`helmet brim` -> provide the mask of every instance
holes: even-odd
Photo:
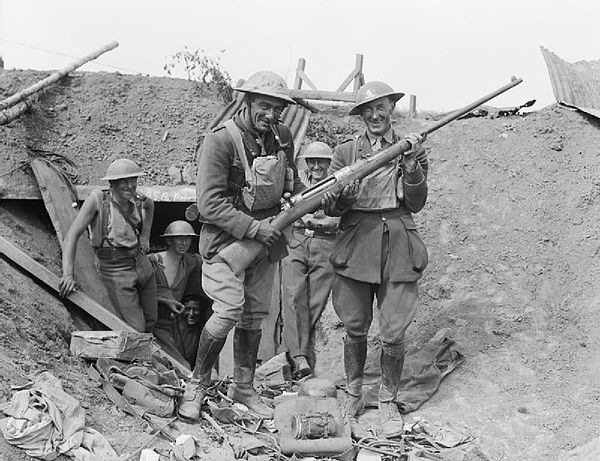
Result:
[[[159,236],[160,238],[167,237],[177,237],[186,236],[195,237],[199,237],[199,235],[195,233],[174,233],[172,234],[163,234]]]
[[[101,178],[99,179],[108,181],[129,178],[144,176],[145,175],[144,171],[139,173],[134,174],[116,175],[107,175]]]
[[[245,89],[241,87],[237,87],[233,89],[243,93],[248,93],[266,96],[282,100],[289,104],[296,104],[296,101],[290,97],[280,94],[272,92],[260,90],[261,89]]]
[[[393,103],[395,103],[405,95],[405,93],[399,92],[391,92],[369,98],[356,105],[350,110],[349,115],[360,115],[363,106],[373,101],[384,98],[389,98],[393,100]]]

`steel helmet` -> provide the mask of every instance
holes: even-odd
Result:
[[[390,86],[383,82],[379,81],[371,81],[362,86],[358,91],[354,107],[350,110],[350,115],[359,115],[362,109],[361,109],[363,105],[383,97],[389,97],[394,103],[404,96],[406,93],[396,92]]]
[[[170,223],[166,228],[164,232],[160,237],[190,236],[196,236],[199,235],[195,233],[193,227],[187,222],[182,220],[178,220]]]
[[[306,146],[303,153],[302,157],[305,159],[314,158],[319,158],[331,160],[333,154],[332,150],[326,143],[319,141],[314,141]]]
[[[251,93],[268,96],[280,99],[288,103],[295,104],[295,102],[290,96],[290,92],[284,79],[276,73],[269,71],[258,71],[247,79],[241,86],[234,88],[235,90],[246,93]]]
[[[125,158],[121,158],[114,161],[109,165],[106,171],[106,175],[100,180],[117,180],[126,178],[137,177],[144,175],[144,174],[136,163],[129,159]]]

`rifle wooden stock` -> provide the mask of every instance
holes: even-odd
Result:
[[[290,198],[291,206],[274,217],[271,223],[275,228],[281,231],[306,214],[317,210],[320,206],[326,192],[340,193],[344,187],[356,179],[360,180],[409,150],[411,146],[406,140],[402,140],[373,155],[360,160],[338,171],[312,186]],[[232,243],[220,251],[219,255],[232,269],[237,274],[247,268],[252,262],[266,248],[259,241],[251,239],[242,239]],[[422,136],[426,136],[506,91],[521,83],[523,79],[517,79],[513,77],[510,83],[496,90],[464,107],[453,112],[420,133]]]

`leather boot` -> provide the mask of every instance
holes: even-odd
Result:
[[[344,338],[344,365],[346,377],[347,393],[347,400],[344,406],[344,414],[350,423],[352,435],[354,439],[359,440],[370,436],[371,435],[358,424],[358,417],[364,410],[364,400],[362,394],[362,386],[364,369],[367,352],[367,340],[357,342]]]
[[[387,353],[382,349],[381,356],[381,371],[382,375],[379,396],[379,415],[381,430],[384,437],[388,439],[401,436],[404,432],[404,423],[402,417],[399,412],[397,404],[395,400],[399,387],[404,361],[404,356],[398,357],[393,356]]]
[[[186,384],[184,394],[180,400],[178,414],[181,418],[191,420],[198,420],[200,416],[201,405],[211,384],[211,375],[213,366],[219,355],[225,343],[226,338],[215,338],[203,328],[199,340],[196,361],[191,380]]]
[[[253,386],[258,350],[261,338],[261,330],[248,330],[236,328],[234,334],[234,359],[233,382],[229,387],[228,392],[228,396],[234,401],[244,404],[248,409],[259,417],[267,419],[273,417],[273,409],[263,402]]]

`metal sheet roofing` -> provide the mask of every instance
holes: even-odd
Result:
[[[554,53],[542,47],[540,47],[547,66],[555,98],[559,103],[574,107],[595,117],[600,118],[600,60],[592,61],[580,61],[573,63],[566,62]]]

